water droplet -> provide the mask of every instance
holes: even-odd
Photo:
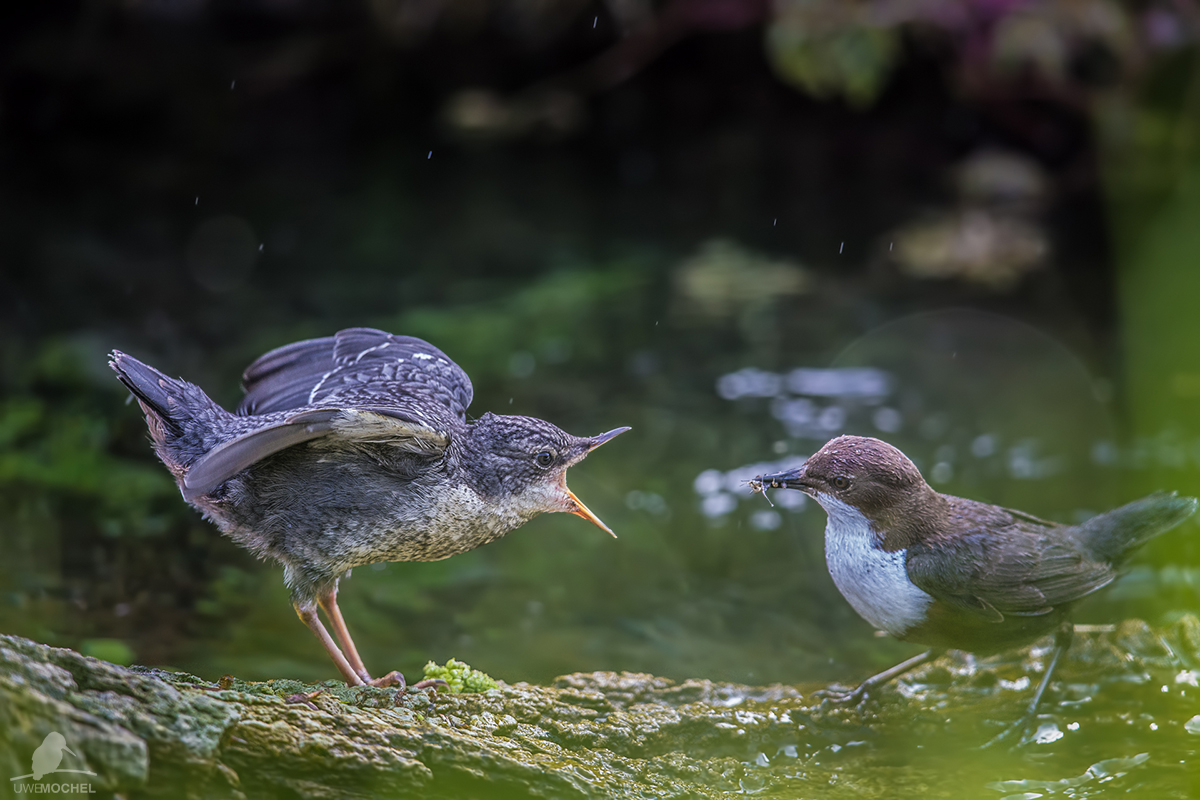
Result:
[[[1196,715],[1190,719],[1184,724],[1184,728],[1188,733],[1200,735],[1200,715]]]
[[[889,407],[881,407],[874,412],[872,419],[873,423],[877,429],[886,433],[894,433],[899,431],[903,422],[902,414],[896,409]]]
[[[997,444],[996,437],[990,434],[983,434],[976,437],[971,444],[971,451],[974,456],[978,458],[985,458],[995,453]]]
[[[754,513],[751,518],[751,526],[758,530],[776,530],[782,525],[782,517],[776,512],[772,510],[762,510]]]
[[[1044,723],[1038,727],[1037,731],[1033,737],[1033,741],[1038,744],[1048,744],[1056,741],[1062,738],[1064,734],[1058,727],[1056,723],[1051,722],[1049,723]]]
[[[536,368],[536,359],[534,355],[527,351],[517,351],[510,356],[509,372],[512,376],[518,378],[526,378],[533,374]]]
[[[748,794],[753,794],[763,791],[766,785],[765,779],[757,775],[749,775],[739,780],[739,785],[742,792]]]
[[[710,469],[699,474],[694,482],[694,489],[698,494],[705,495],[709,495],[720,491],[724,484],[724,475],[720,470]]]
[[[732,495],[724,492],[720,492],[705,497],[701,504],[701,510],[704,515],[711,519],[720,517],[733,511],[736,508],[738,500]]]
[[[1109,779],[1123,775],[1129,770],[1146,762],[1149,758],[1149,753],[1143,753],[1132,757],[1107,759],[1096,763],[1090,766],[1083,777],[1089,776],[1103,780]]]

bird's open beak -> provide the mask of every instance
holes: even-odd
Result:
[[[571,490],[566,487],[564,478],[563,487],[575,507],[570,512],[593,523],[603,530],[610,534],[613,538],[617,538],[614,532],[589,509],[578,498]],[[631,429],[629,426],[615,429],[591,438],[586,453],[589,453],[611,439]]]
[[[604,523],[589,509],[585,506],[571,490],[565,489],[575,508],[569,512],[592,522],[615,538],[617,538],[614,532]]]

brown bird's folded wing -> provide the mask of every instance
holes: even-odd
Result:
[[[236,411],[242,415],[263,414],[312,406],[327,408],[338,407],[415,408],[414,414],[435,415],[442,409],[463,422],[474,392],[467,374],[439,349],[420,339],[367,328],[351,328],[339,332],[334,336],[294,343],[265,354],[249,366],[242,377],[246,395]]]
[[[191,465],[183,480],[184,497],[190,499],[209,493],[222,483],[253,464],[286,448],[323,437],[328,437],[364,443],[384,444],[418,455],[432,458],[442,455],[450,441],[450,434],[435,427],[436,421],[427,420],[389,408],[308,409],[307,410],[277,420],[225,442],[211,450]]]
[[[938,600],[998,623],[1008,616],[1039,616],[1051,613],[1057,607],[1077,600],[1109,584],[1117,573],[1109,563],[1092,559],[1073,535],[1076,530],[1019,513],[959,500],[954,510],[976,524],[952,536],[909,547],[906,565],[907,574],[914,584]]]

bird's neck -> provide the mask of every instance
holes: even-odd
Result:
[[[950,519],[950,506],[946,498],[925,484],[917,488],[898,494],[885,505],[866,510],[854,509],[860,516],[866,519],[877,538],[878,546],[889,552],[903,550],[915,544],[934,540],[940,537],[948,527]],[[855,507],[841,504],[849,508]]]
[[[460,496],[472,496],[471,512],[478,521],[479,526],[497,537],[526,523],[540,512],[536,499],[529,497],[527,492],[505,480],[505,476],[496,470],[490,454],[489,441],[480,441],[470,435],[473,429],[468,427],[466,435],[457,438],[447,450],[446,466],[450,484],[460,487]]]

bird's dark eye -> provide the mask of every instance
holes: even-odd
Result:
[[[541,467],[545,468],[550,466],[554,462],[554,457],[552,453],[548,451],[544,451],[539,453],[538,453],[535,459],[537,464]]]
[[[843,490],[847,489],[850,485],[850,480],[846,477],[842,476],[838,476],[833,479],[833,484],[836,489]]]

